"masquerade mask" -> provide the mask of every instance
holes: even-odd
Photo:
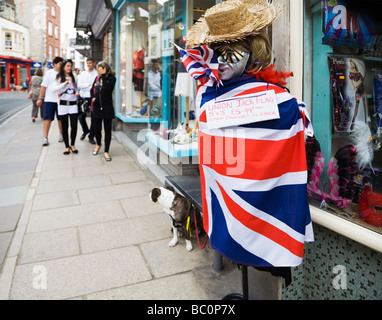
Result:
[[[219,68],[219,76],[221,80],[229,80],[242,75],[248,62],[250,54],[248,52],[244,52],[222,48],[215,51],[218,56]]]
[[[216,51],[217,55],[222,57],[227,63],[236,63],[240,61],[244,58],[245,54],[245,52],[241,52],[239,51],[222,48],[217,50]]]

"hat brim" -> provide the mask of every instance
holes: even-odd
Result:
[[[268,2],[268,0],[239,0],[244,3],[250,13],[254,15],[255,21],[247,25],[240,30],[230,30],[225,33],[220,35],[212,35],[209,30],[208,24],[203,16],[196,22],[186,36],[187,46],[195,47],[206,43],[207,45],[220,42],[234,42],[242,40],[249,36],[258,34],[268,26],[272,24],[282,13],[282,9],[280,5],[274,5]],[[233,25],[228,19],[225,24],[228,26]],[[227,0],[224,2],[234,1],[236,0]]]

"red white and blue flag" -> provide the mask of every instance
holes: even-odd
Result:
[[[179,51],[182,57],[182,61],[187,71],[194,79],[199,80],[204,79],[206,76],[210,81],[211,86],[214,82],[221,84],[219,77],[218,70],[218,62],[217,57],[212,49],[205,45],[191,49],[187,51],[178,46],[175,43],[174,45]]]
[[[314,240],[307,193],[307,166],[304,133],[313,133],[304,103],[298,100],[282,87],[259,80],[253,77],[243,77],[223,82],[223,86],[207,83],[198,87],[196,99],[196,107],[199,123],[199,156],[202,191],[204,227],[210,239],[211,245],[223,255],[236,263],[260,267],[289,267],[301,264],[303,257],[304,243]],[[209,129],[207,121],[206,109],[209,102],[242,97],[259,93],[269,90],[275,91],[280,118],[276,119],[220,129]]]

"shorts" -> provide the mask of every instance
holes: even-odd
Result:
[[[58,114],[58,105],[57,103],[49,102],[45,102],[44,105],[44,119],[47,120],[54,120],[54,116],[56,115],[57,120],[60,120],[60,118]]]

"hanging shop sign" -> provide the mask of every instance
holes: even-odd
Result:
[[[36,68],[42,68],[43,64],[40,62],[34,62],[31,67],[34,68],[38,69]]]
[[[324,31],[323,44],[334,46],[341,46],[359,48],[367,50],[373,55],[382,56],[382,22],[378,15],[378,11],[372,1],[338,0],[323,0],[324,11],[323,24]]]

